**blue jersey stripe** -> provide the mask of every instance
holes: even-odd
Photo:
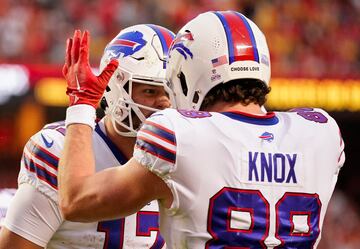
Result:
[[[30,153],[37,158],[45,163],[49,166],[56,170],[57,171],[59,158],[53,155],[45,149],[30,140],[27,145],[26,145]]]
[[[146,134],[146,131],[150,131],[148,132],[151,133],[156,134],[159,138],[168,142],[174,145],[176,145],[176,141],[175,136],[172,132],[164,129],[166,128],[161,128],[160,126],[147,121],[142,125],[141,131],[144,131]]]
[[[57,181],[57,176],[48,171],[43,167],[37,164],[31,159],[29,158],[25,155],[23,155],[23,161],[25,165],[26,168],[30,171],[36,173],[36,174],[39,179],[44,181],[56,189],[58,184]]]
[[[224,112],[220,113],[228,117],[242,122],[258,125],[274,125],[278,123],[279,121],[279,119],[274,115],[272,113],[265,116],[258,116],[260,117],[252,116],[247,116],[239,113],[231,112]]]
[[[164,148],[162,148],[158,145],[154,143],[150,143],[149,141],[146,141],[138,137],[136,142],[136,146],[141,149],[155,156],[167,161],[171,163],[175,163],[176,154]]]
[[[97,124],[95,128],[95,130],[108,146],[112,152],[113,154],[121,165],[125,165],[128,160],[128,159],[118,148],[110,139],[110,138],[105,135],[98,124]]]

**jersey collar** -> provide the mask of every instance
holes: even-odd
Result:
[[[103,119],[95,125],[95,130],[108,146],[120,164],[122,165],[127,164],[125,163],[129,160],[126,157],[117,147],[110,139],[105,133],[105,129],[103,121]]]
[[[238,111],[230,111],[226,112],[222,112],[220,113],[230,118],[243,122],[258,125],[274,125],[278,123],[279,121],[274,112],[268,112],[267,114],[263,115],[256,115],[248,113],[246,113]]]

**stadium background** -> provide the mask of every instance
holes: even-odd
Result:
[[[274,0],[241,1],[221,0],[187,0],[183,1],[153,0],[137,1],[122,0],[0,0],[0,188],[16,187],[16,181],[22,149],[28,138],[46,123],[63,119],[67,102],[65,94],[65,83],[61,77],[61,67],[63,63],[66,38],[72,35],[75,28],[90,30],[92,36],[91,45],[91,66],[97,67],[104,47],[122,28],[139,23],[151,23],[160,24],[176,32],[186,21],[207,10],[237,10],[255,21],[265,33],[271,53],[272,71],[272,90],[267,108],[271,110],[285,110],[295,107],[321,107],[330,112],[340,126],[346,145],[346,163],[340,174],[338,184],[327,215],[320,249],[360,248],[360,169],[357,154],[359,154],[360,126],[360,0]]]

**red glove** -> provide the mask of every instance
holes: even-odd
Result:
[[[86,104],[96,108],[102,96],[111,77],[119,65],[117,60],[112,60],[104,69],[99,76],[95,76],[92,71],[89,64],[89,32],[85,31],[82,35],[80,30],[76,30],[72,39],[70,37],[67,41],[67,46],[66,50],[65,63],[62,70],[64,76],[67,82],[67,90],[66,94],[70,97],[70,106],[81,104]]]

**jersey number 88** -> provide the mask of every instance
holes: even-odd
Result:
[[[212,237],[206,244],[205,248],[209,249],[232,248],[243,249],[267,248],[264,242],[269,233],[270,221],[270,207],[268,202],[259,190],[249,190],[224,187],[210,199],[207,226],[208,231]],[[286,192],[277,202],[275,206],[276,219],[275,236],[282,243],[275,249],[286,248],[296,248],[300,249],[313,248],[314,244],[320,233],[319,223],[321,207],[321,203],[317,194],[299,193]],[[251,222],[250,226],[245,229],[232,227],[231,223],[233,211],[250,213]],[[295,229],[294,219],[297,217],[305,217],[307,225],[305,231],[299,231]]]

